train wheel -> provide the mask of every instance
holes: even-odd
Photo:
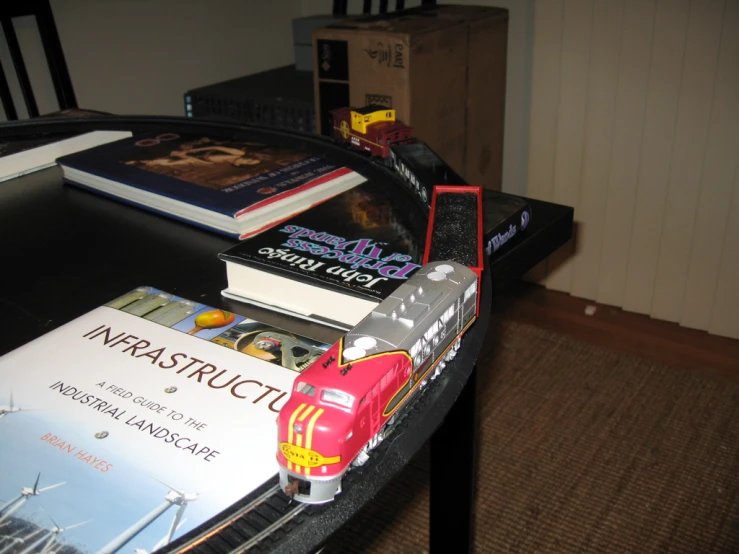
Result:
[[[444,359],[444,361],[451,361],[456,355],[460,347],[461,341],[461,339],[457,339],[448,352]]]
[[[442,371],[445,367],[446,363],[442,359],[437,365],[431,377],[432,380],[434,380],[440,375]]]
[[[360,467],[364,465],[369,459],[369,450],[368,445],[365,445],[352,462],[352,466],[356,467]]]
[[[369,450],[373,450],[375,448],[381,443],[384,438],[384,433],[383,435],[382,430],[381,430],[371,438],[369,444]]]
[[[399,417],[398,413],[396,412],[389,418],[383,426],[380,431],[381,441],[386,439],[393,431],[395,426],[398,421]]]

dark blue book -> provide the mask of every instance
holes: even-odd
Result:
[[[255,142],[213,138],[194,134],[161,133],[153,136],[139,135],[57,159],[66,182],[119,200],[221,233],[243,239],[258,233],[283,220],[363,182],[365,178],[351,170],[319,157],[279,146]]]

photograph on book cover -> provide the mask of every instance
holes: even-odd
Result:
[[[137,140],[133,143],[137,148],[131,150],[118,161],[144,170],[176,178],[201,186],[226,192],[253,185],[262,185],[258,191],[266,196],[277,190],[270,190],[273,180],[278,188],[288,184],[285,178],[303,167],[314,163],[314,159],[303,153],[256,142],[229,140],[219,140],[207,137],[183,136],[172,132],[151,138]]]
[[[10,538],[7,553],[56,548],[65,552],[152,552],[226,509],[275,474],[276,415],[288,397],[295,376],[329,346],[222,310],[199,304],[151,287],[140,287],[0,358],[0,534]]]

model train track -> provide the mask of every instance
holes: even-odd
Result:
[[[211,525],[207,524],[190,537],[186,536],[162,549],[161,553],[216,554],[294,552],[294,545],[286,544],[288,536],[302,533],[314,522],[311,518],[324,512],[325,506],[317,506],[291,501],[280,489],[276,475],[228,513],[222,514]],[[439,384],[447,379],[445,370],[440,377],[427,385],[416,401],[406,407],[388,432],[385,440],[373,451],[367,464],[348,472],[345,481],[348,490],[361,485],[366,476],[362,475],[384,459],[387,454],[388,448],[397,435],[407,430],[412,419],[418,417],[433,401],[432,396],[437,393]]]
[[[281,491],[276,478],[268,483],[268,488],[258,496],[216,524],[197,535],[176,551],[183,553],[187,552],[191,554],[234,554],[267,551],[269,547],[293,526],[300,523],[300,516],[309,506],[292,501]]]
[[[218,521],[179,545],[172,549],[165,547],[164,551],[193,554],[230,554],[271,552],[287,534],[308,523],[312,514],[320,512],[322,507],[292,501],[282,492],[276,476],[262,486],[255,496],[229,514],[220,517]],[[428,401],[427,395],[421,394],[419,401],[409,406],[399,416],[396,423],[388,433],[388,439],[395,438],[395,433],[407,428],[409,416],[423,407]],[[372,455],[365,468],[370,468],[385,456],[387,444],[382,444]],[[349,472],[347,483],[351,488],[362,469]]]

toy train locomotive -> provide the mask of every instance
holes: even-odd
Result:
[[[371,105],[360,108],[344,107],[331,110],[333,137],[355,149],[368,152],[372,155],[388,160],[390,159],[390,146],[397,144],[404,144],[413,140],[413,128],[396,119],[396,113],[394,109],[375,105]]]
[[[431,261],[428,257],[431,250],[428,238],[424,265],[342,338],[322,355],[296,379],[290,398],[281,410],[277,419],[279,476],[281,488],[298,501],[315,504],[330,502],[341,489],[342,477],[353,466],[362,466],[369,458],[369,452],[381,443],[429,381],[435,379],[456,354],[463,334],[477,318],[479,306],[479,279],[482,261],[479,224],[472,227],[474,253],[470,267],[456,261]],[[473,194],[474,200],[468,216],[477,221],[481,216],[481,189],[477,187],[458,187],[453,189],[453,197]],[[439,233],[432,227],[444,218],[430,217],[428,235],[454,242],[464,238],[453,232]]]
[[[291,491],[295,499],[308,503],[322,503],[332,500],[341,489],[341,479],[351,465],[360,466],[366,462],[369,452],[381,442],[415,394],[440,372],[457,351],[461,335],[476,318],[477,277],[472,270],[455,262],[430,263],[419,270],[297,378],[290,398],[278,416],[280,484],[283,489]]]

